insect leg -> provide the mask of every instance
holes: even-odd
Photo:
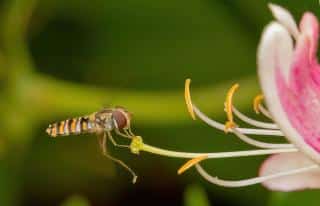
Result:
[[[117,163],[127,170],[133,177],[132,181],[133,183],[133,185],[136,181],[138,176],[135,173],[129,166],[122,161],[110,155],[107,151],[107,137],[106,133],[103,133],[103,135],[98,135],[99,144],[102,151],[103,156],[104,156],[116,163]]]
[[[119,135],[120,136],[127,138],[132,139],[133,136],[126,132],[125,133],[125,134],[120,131],[119,129],[115,129],[115,133]]]
[[[133,136],[135,135],[131,135],[126,128],[125,130],[124,128],[124,133],[129,136]]]
[[[107,134],[110,140],[114,146],[119,147],[121,147],[124,148],[122,147],[129,148],[129,145],[118,144],[114,139],[110,131],[108,131]]]
[[[135,136],[136,136],[132,131],[130,126],[128,129],[127,129],[130,135]]]
[[[107,156],[108,154],[106,144],[107,138],[106,140],[106,136],[107,135],[103,134],[104,135],[98,134],[98,137],[97,135],[99,144],[102,154],[102,155]]]

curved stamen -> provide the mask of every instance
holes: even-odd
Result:
[[[207,159],[208,156],[207,155],[203,155],[192,159],[187,162],[182,166],[178,169],[177,174],[179,175],[183,173],[191,167],[196,164],[200,162],[205,159]]]
[[[276,154],[283,153],[296,152],[299,150],[295,148],[283,148],[281,149],[274,149],[254,150],[244,151],[230,152],[210,153],[204,154],[190,153],[188,154],[192,154],[190,156],[191,160],[188,161],[184,164],[178,169],[178,174],[180,174],[184,172],[188,169],[202,161],[206,159],[222,158],[239,157],[250,156],[254,156],[270,154]],[[195,156],[193,157],[191,157],[191,156]],[[196,156],[193,155],[198,155]],[[177,157],[179,156],[174,156]]]
[[[251,138],[246,135],[245,135],[240,132],[239,132],[237,128],[233,128],[232,131],[236,136],[240,138],[240,139],[248,144],[258,147],[263,148],[294,148],[294,145],[292,144],[273,143],[267,143],[256,140]]]
[[[260,113],[259,106],[259,105],[263,104],[261,102],[263,101],[264,97],[262,94],[258,94],[258,96],[257,94],[253,100],[253,107],[254,111],[258,114]]]
[[[229,90],[227,93],[226,100],[224,104],[225,106],[225,112],[227,113],[227,117],[228,121],[225,124],[224,132],[225,130],[226,134],[232,128],[238,127],[237,126],[233,120],[233,116],[232,107],[233,107],[232,102],[233,96],[235,92],[239,87],[239,84],[234,84]]]
[[[308,166],[283,172],[281,172],[269,175],[253,178],[243,180],[235,181],[224,180],[217,178],[219,177],[214,177],[208,174],[203,168],[200,164],[196,164],[195,166],[200,175],[204,178],[211,183],[221,186],[228,187],[240,187],[252,185],[260,183],[277,178],[307,172],[312,170],[319,169],[319,165],[315,164]]]
[[[279,130],[258,129],[245,128],[237,128],[239,132],[240,132],[244,134],[260,135],[275,136],[284,136],[282,132]],[[223,124],[211,119],[203,113],[193,104],[193,110],[197,117],[210,126],[220,130],[224,131],[224,124]]]
[[[268,111],[263,105],[262,102],[264,98],[264,95],[260,94],[258,94],[253,100],[253,108],[256,113],[257,114],[261,113],[260,112],[265,116],[271,119],[271,120],[273,119],[269,112]]]
[[[259,107],[259,112],[260,110],[262,114],[268,118],[272,120],[273,120],[272,116],[271,115],[267,109],[262,105],[257,106]]]
[[[277,125],[275,124],[262,122],[255,120],[252,119],[243,114],[234,107],[232,102],[234,93],[238,89],[239,85],[237,84],[236,84],[231,87],[232,88],[228,91],[225,104],[225,109],[227,113],[228,121],[226,124],[226,130],[232,128],[234,128],[236,124],[234,123],[233,116],[233,111],[237,117],[238,117],[243,121],[254,126],[263,128],[272,129],[279,129]],[[260,108],[258,106],[260,105],[262,100],[263,100],[263,95],[258,95],[255,99],[254,103],[254,107],[256,111],[256,112],[260,112],[256,109]]]
[[[196,119],[193,109],[191,98],[190,91],[190,87],[191,79],[187,78],[189,79],[186,79],[185,84],[185,100],[187,107],[189,113],[193,120],[195,120]]]
[[[187,79],[185,83],[185,100],[190,114],[193,119],[195,118],[195,114],[203,121],[209,125],[217,129],[224,131],[225,129],[225,125],[211,119],[199,110],[199,109],[192,103],[189,86],[190,88],[190,79]],[[239,131],[244,134],[264,135],[275,136],[284,136],[282,132],[279,130],[273,130],[259,129],[239,128],[238,129]]]
[[[279,129],[279,128],[276,124],[264,122],[255,120],[249,117],[242,113],[233,106],[232,110],[237,117],[243,121],[251,125],[262,128],[271,129]]]

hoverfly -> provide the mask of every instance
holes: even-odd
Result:
[[[85,116],[74,118],[69,119],[54,123],[49,125],[46,131],[51,137],[63,136],[84,134],[87,133],[96,134],[98,137],[98,141],[103,155],[122,166],[126,169],[132,174],[133,178],[133,183],[135,183],[137,177],[133,170],[122,161],[110,155],[107,151],[107,137],[114,146],[120,147],[124,147],[128,148],[130,146],[126,145],[118,144],[113,137],[111,133],[113,131],[117,134],[123,137],[131,139],[135,136],[131,130],[131,119],[132,115],[125,109],[121,107],[116,107],[114,108],[104,108],[101,110]]]

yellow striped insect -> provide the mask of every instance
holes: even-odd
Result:
[[[76,118],[73,118],[50,124],[46,130],[47,133],[52,137],[83,134],[88,133],[97,134],[99,142],[100,147],[103,155],[123,166],[125,168],[133,175],[133,183],[135,183],[137,177],[130,167],[120,160],[115,158],[109,154],[108,155],[106,144],[107,138],[111,141],[114,146],[120,147],[124,147],[128,148],[128,145],[122,145],[117,143],[113,137],[111,133],[113,131],[120,136],[125,137],[131,139],[135,136],[131,130],[131,114],[125,109],[121,107],[116,107],[114,108],[105,108],[97,112],[92,113],[92,114]]]

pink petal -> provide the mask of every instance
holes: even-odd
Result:
[[[312,170],[304,173],[291,175],[286,176],[277,178],[263,182],[263,185],[269,189],[273,190],[282,191],[290,191],[307,189],[311,189],[320,188],[320,169],[315,169],[317,170]],[[309,159],[301,153],[296,153],[286,153],[274,155],[265,160],[263,164],[260,169],[259,176],[262,176],[274,174],[304,167],[309,166],[315,163]]]
[[[280,24],[274,23],[270,24],[264,31],[259,47],[258,54],[258,69],[261,85],[268,108],[275,121],[288,139],[292,142],[304,153],[320,164],[320,129],[319,125],[320,119],[320,69],[315,56],[318,38],[318,22],[314,15],[310,13],[305,13],[300,24],[300,31],[294,51],[292,51],[292,43],[290,34],[285,27]]]
[[[320,128],[318,123],[320,120],[320,69],[315,55],[316,51],[318,34],[318,23],[315,17],[310,13],[305,13],[300,24],[301,34],[298,39],[297,46],[296,46],[294,59],[291,68],[289,82],[286,82],[285,78],[282,73],[280,68],[277,69],[276,74],[276,81],[281,103],[291,124],[309,145],[319,152],[320,152]]]
[[[299,27],[303,34],[302,36],[305,36],[309,42],[309,56],[311,61],[314,60],[316,60],[316,55],[318,43],[319,31],[319,24],[317,18],[310,12],[306,12],[303,16]],[[301,42],[302,45],[305,42]]]

